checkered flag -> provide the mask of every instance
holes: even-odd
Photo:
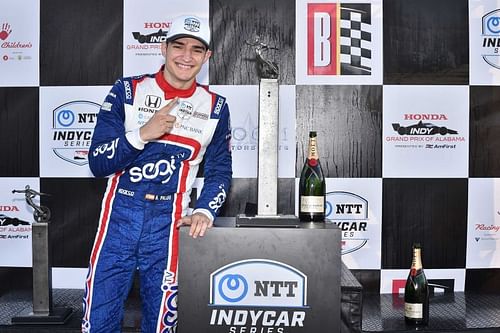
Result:
[[[371,28],[371,4],[341,4],[341,10],[340,33],[340,49],[341,75],[370,75],[372,66],[371,61],[371,41],[372,37]]]

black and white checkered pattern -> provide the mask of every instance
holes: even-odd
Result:
[[[370,16],[370,4],[349,6],[348,4],[344,4],[341,8],[340,33],[340,60],[342,68],[340,73],[343,75],[355,74],[370,75],[372,67],[371,56],[371,50],[372,48],[371,41]]]

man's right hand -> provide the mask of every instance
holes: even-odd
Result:
[[[178,103],[178,97],[176,97],[165,106],[159,110],[149,119],[147,123],[143,125],[140,129],[140,138],[144,141],[148,142],[159,138],[162,136],[171,132],[176,121],[176,117],[170,114],[172,110]]]

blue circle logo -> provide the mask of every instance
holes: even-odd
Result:
[[[500,17],[490,17],[487,21],[487,29],[491,32],[497,34],[495,33],[500,33]]]
[[[325,217],[329,217],[333,212],[333,205],[328,201],[326,201],[325,213]]]
[[[248,289],[248,284],[246,280],[242,275],[238,274],[228,274],[221,278],[218,287],[220,295],[224,300],[228,302],[235,303],[240,301],[247,295]]]
[[[57,115],[57,121],[60,125],[64,127],[68,127],[72,125],[73,124],[75,120],[75,116],[73,112],[71,110],[63,109]]]

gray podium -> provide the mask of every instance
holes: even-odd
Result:
[[[341,271],[340,244],[341,235],[338,228],[329,224],[318,224],[295,228],[248,228],[214,227],[202,238],[193,239],[188,236],[188,227],[180,228],[178,316],[179,323],[178,332],[183,333],[201,332],[262,333],[322,332],[327,333],[340,332],[340,281]]]

